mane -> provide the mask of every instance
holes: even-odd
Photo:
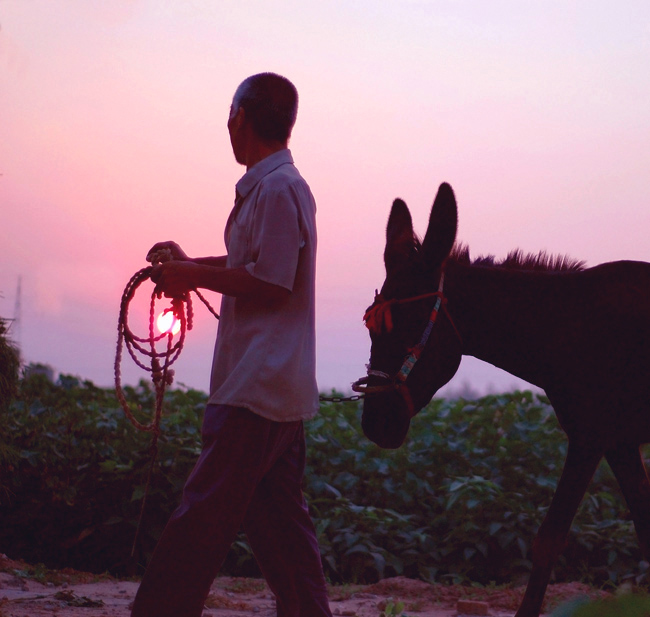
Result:
[[[449,258],[457,263],[512,270],[543,271],[553,272],[570,271],[580,271],[585,269],[585,262],[563,255],[549,255],[545,250],[537,253],[525,253],[519,249],[511,250],[504,259],[498,260],[492,255],[480,256],[471,261],[469,249],[466,245],[460,244],[453,247]]]

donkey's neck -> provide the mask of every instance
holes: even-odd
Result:
[[[557,273],[508,270],[504,269],[451,262],[448,266],[445,285],[449,312],[462,338],[464,355],[470,355],[489,363],[542,388],[548,380],[548,369],[552,361],[548,354],[548,337],[557,336],[556,325],[548,315],[552,308],[549,304],[558,296],[553,290],[563,276]]]

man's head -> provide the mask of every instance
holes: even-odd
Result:
[[[241,162],[238,152],[241,148],[243,128],[252,132],[257,140],[271,147],[286,147],[297,116],[298,100],[297,90],[288,79],[273,73],[260,73],[247,78],[238,87],[233,98],[228,125],[236,158]]]

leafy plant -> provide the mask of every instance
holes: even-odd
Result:
[[[577,599],[561,605],[552,613],[552,617],[647,617],[650,613],[650,597],[645,594],[624,593],[620,595],[600,600]]]
[[[16,347],[9,338],[6,321],[0,318],[0,469],[8,471],[19,458],[19,452],[9,440],[5,419],[10,405],[17,393],[19,381],[20,355]],[[7,490],[6,483],[6,473],[1,473],[0,478],[0,495]]]
[[[382,612],[380,617],[399,617],[403,616],[404,603],[400,601],[396,602],[391,598],[387,600],[385,607]]]
[[[9,339],[7,322],[0,317],[0,411],[4,412],[16,394],[19,379],[20,359],[18,350],[13,342]]]
[[[133,542],[149,465],[152,457],[150,435],[135,430],[119,408],[113,392],[64,375],[54,385],[40,374],[22,380],[18,397],[6,419],[6,429],[20,455],[8,476],[8,492],[0,501],[3,512],[3,525],[0,529],[0,545],[14,556],[56,567],[72,566],[95,572],[109,570],[128,574],[148,558],[168,517],[176,506],[181,488],[199,453],[200,418],[206,396],[194,391],[171,391],[166,402],[174,411],[165,417],[145,519],[136,557],[131,559],[128,544]],[[128,388],[129,402],[144,411],[152,408],[154,393],[145,381],[136,388]]]
[[[397,451],[381,450],[362,436],[358,403],[323,403],[320,414],[306,424],[308,455],[304,488],[317,531],[327,577],[334,583],[370,583],[395,574],[439,582],[473,582],[485,585],[523,581],[530,569],[530,544],[549,504],[566,455],[566,439],[547,400],[528,391],[471,400],[435,400],[413,419],[407,442]],[[6,492],[0,495],[3,523],[0,527],[0,549],[13,557],[55,568],[68,566],[97,573],[130,574],[142,571],[168,518],[179,502],[182,487],[200,451],[200,429],[206,394],[179,388],[166,392],[162,431],[142,527],[133,559],[131,551],[152,456],[150,435],[136,431],[124,416],[111,390],[64,375],[54,384],[36,374],[21,381],[17,397],[2,418],[2,437],[18,454],[13,462],[0,461]],[[610,469],[604,462],[597,472],[572,527],[568,545],[554,572],[555,581],[575,580],[596,584],[647,583],[648,564],[643,561],[626,508]],[[226,560],[224,572],[242,577],[260,574],[244,534],[239,536]],[[152,409],[154,393],[146,381],[124,390],[131,406],[142,416]]]

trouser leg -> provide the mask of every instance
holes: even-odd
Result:
[[[331,617],[321,559],[315,531],[301,488],[305,462],[305,443],[302,422],[295,440],[259,483],[249,506],[244,522],[244,528],[255,556],[268,584],[276,597],[278,617]]]
[[[291,436],[292,423],[273,423],[243,409],[210,405],[206,410],[203,428],[203,451],[184,488],[181,504],[172,515],[156,548],[136,596],[132,617],[200,617],[210,586],[219,570],[242,523],[257,484],[285,448]]]

